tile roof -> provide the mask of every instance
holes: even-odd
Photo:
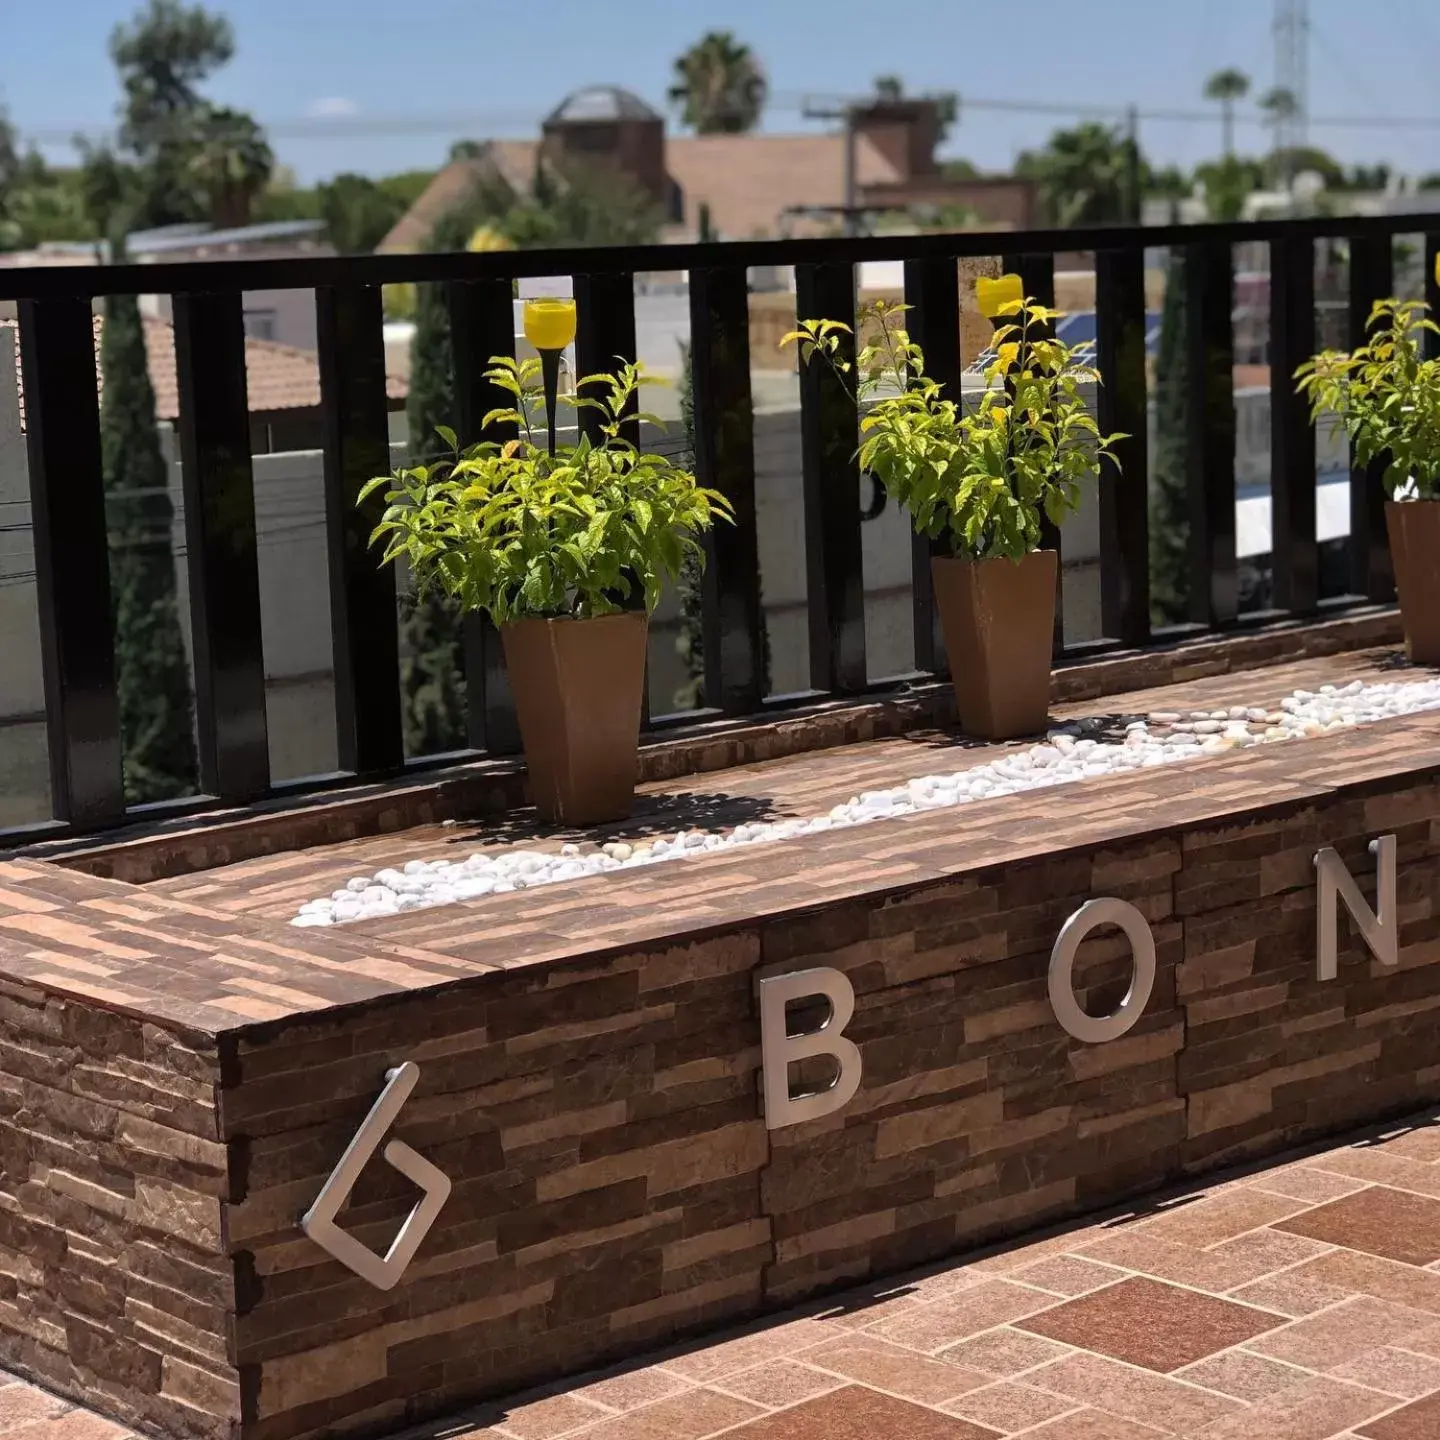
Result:
[[[317,353],[276,342],[249,337],[245,338],[248,403],[251,414],[313,408],[320,404],[320,383]],[[179,419],[179,401],[173,325],[157,317],[143,318],[150,378],[156,394],[156,418],[167,421]],[[18,327],[14,320],[0,320],[0,331],[9,331],[15,348],[17,387],[22,429],[24,424],[24,393]],[[408,393],[408,381],[394,375],[387,377],[387,395],[391,402],[402,402]],[[103,389],[100,355],[104,318],[97,314],[93,320],[98,385]]]

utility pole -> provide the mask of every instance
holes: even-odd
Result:
[[[858,143],[856,120],[858,111],[872,100],[860,101],[847,100],[838,105],[804,101],[801,115],[807,120],[838,121],[843,124],[844,147],[843,157],[844,173],[843,201],[844,211],[843,221],[845,234],[850,237],[859,233]]]
[[[1293,97],[1294,105],[1276,115],[1275,146],[1281,156],[1287,157],[1286,170],[1287,189],[1294,181],[1292,157],[1308,145],[1308,66],[1310,24],[1308,0],[1274,0],[1275,88]]]

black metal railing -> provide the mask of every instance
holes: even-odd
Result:
[[[18,301],[53,819],[43,832],[104,830],[137,817],[125,808],[91,315],[96,298],[123,293],[173,296],[201,795],[179,807],[190,812],[404,771],[394,577],[365,546],[375,512],[355,508],[360,485],[389,466],[381,285],[403,282],[448,283],[461,440],[480,438],[480,418],[503,400],[482,376],[489,356],[514,351],[513,282],[522,277],[573,275],[578,306],[577,363],[582,373],[636,352],[634,276],[645,271],[689,272],[696,470],[731,498],[738,522],[713,536],[702,599],[705,711],[649,721],[653,726],[757,714],[776,704],[875,693],[867,677],[856,404],[818,365],[802,374],[800,413],[811,690],[783,701],[765,695],[746,271],[751,267],[794,267],[800,317],[853,314],[857,263],[902,260],[911,324],[937,380],[958,387],[961,371],[957,258],[998,256],[1023,275],[1028,294],[1053,299],[1057,253],[1095,252],[1099,425],[1123,433],[1121,470],[1101,476],[1099,497],[1102,640],[1069,644],[1057,613],[1057,658],[1156,643],[1151,630],[1145,252],[1183,249],[1187,343],[1185,420],[1191,632],[1318,615],[1324,607],[1387,602],[1394,596],[1378,486],[1358,470],[1350,478],[1349,593],[1322,603],[1316,523],[1316,436],[1288,378],[1315,346],[1315,245],[1322,240],[1348,244],[1350,337],[1359,339],[1371,301],[1389,292],[1395,236],[1423,236],[1427,299],[1436,304],[1440,218],[1416,215],[1190,226],[911,236],[620,248],[0,270],[0,301]],[[316,294],[337,748],[341,775],[276,785],[269,770],[255,509],[247,411],[242,293],[286,288]],[[1273,610],[1241,617],[1237,576],[1232,247],[1257,241],[1269,246]],[[495,634],[473,621],[464,636],[473,751],[514,754],[519,740]],[[930,593],[927,544],[913,546],[914,675],[944,675],[945,663]],[[0,839],[35,838],[35,829],[0,833]]]

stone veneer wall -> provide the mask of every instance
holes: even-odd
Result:
[[[1372,777],[1323,799],[1294,800],[1176,833],[1001,865],[853,900],[838,883],[833,904],[630,953],[514,966],[447,986],[234,1029],[213,1053],[77,1002],[7,1000],[0,1013],[7,1064],[0,1362],[158,1431],[218,1435],[233,1421],[256,1440],[392,1426],[799,1298],[856,1277],[889,1272],[1124,1197],[1171,1179],[1440,1099],[1440,784],[1424,772],[1390,780],[1377,760]],[[455,1178],[450,1201],[399,1287],[378,1293],[307,1242],[296,1223],[378,1093],[386,1068],[408,1059],[422,1072],[395,1132]],[[865,1080],[844,1113],[767,1133],[759,1109],[755,970],[835,965],[853,980]],[[1059,1029],[1045,993],[1048,952],[1064,919],[1096,894],[1130,899],[1152,922],[1159,956],[1155,993],[1138,1027],[1117,1042],[1087,1047]],[[1374,874],[1366,843],[1381,832],[1398,835],[1401,966],[1376,966],[1342,920],[1339,979],[1315,980],[1314,851],[1334,844],[1357,877]],[[343,1220],[362,1240],[383,1249],[408,1201],[398,1176],[375,1164]],[[1129,970],[1116,943],[1100,935],[1086,944],[1079,981],[1091,1008],[1111,1005]],[[865,884],[882,886],[887,841],[904,826],[875,830]],[[225,1149],[215,1142],[215,1085]],[[218,1253],[222,1227],[234,1282]]]
[[[238,1408],[239,1380],[233,1357],[234,1272],[222,1239],[229,1153],[218,1132],[218,1050],[214,1038],[173,1033],[89,1004],[48,997],[33,989],[0,981],[0,1364],[146,1430],[187,1437],[226,1437]],[[36,918],[50,921],[46,905],[36,904]]]

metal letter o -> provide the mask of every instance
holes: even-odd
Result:
[[[1145,1009],[1153,988],[1156,969],[1156,952],[1153,934],[1146,919],[1133,904],[1109,896],[1087,902],[1069,918],[1061,930],[1052,950],[1048,976],[1049,997],[1057,1020],[1065,1030],[1083,1042],[1095,1044],[1119,1038],[1134,1026]],[[1079,946],[1092,930],[1107,923],[1116,926],[1125,932],[1132,948],[1133,974],[1130,987],[1114,1014],[1102,1017],[1088,1016],[1074,998],[1073,969]]]

